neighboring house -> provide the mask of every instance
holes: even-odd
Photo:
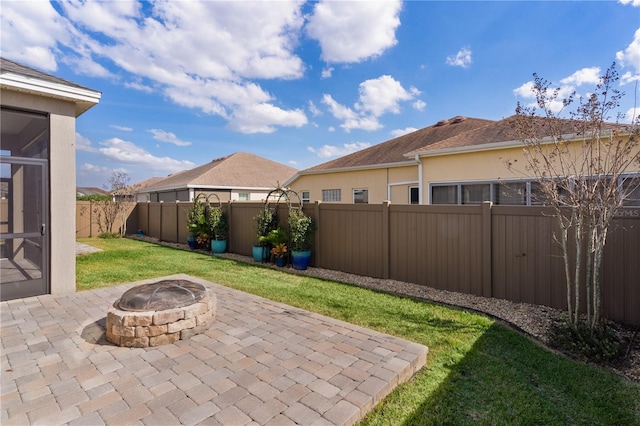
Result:
[[[76,196],[94,196],[96,195],[101,196],[108,196],[111,194],[107,191],[96,187],[76,187]]]
[[[153,177],[129,186],[123,190],[117,191],[114,194],[115,200],[120,200],[140,202],[145,202],[150,201],[148,192],[146,192],[148,188],[163,180],[163,178],[159,177]]]
[[[265,199],[269,192],[278,185],[283,183],[293,176],[297,170],[288,166],[272,161],[256,155],[242,152],[238,152],[228,156],[216,159],[209,163],[197,167],[193,169],[179,172],[148,186],[139,192],[140,196],[146,196],[150,202],[193,201],[198,194],[202,193],[206,195],[215,194],[221,202],[232,201],[248,201]]]
[[[1,178],[7,187],[6,198],[1,200],[2,239],[0,245],[0,299],[5,300],[50,293],[69,293],[75,291],[75,224],[76,194],[70,189],[75,187],[75,122],[78,117],[99,102],[101,93],[0,57],[0,123],[2,146],[0,150]]]
[[[540,197],[536,197],[537,185],[534,177],[527,175],[526,166],[527,161],[523,154],[523,142],[515,137],[513,128],[516,117],[512,116],[504,119],[426,146],[407,153],[406,158],[419,158],[421,165],[421,183],[425,204],[478,204],[484,201],[491,201],[496,204],[517,205],[533,205],[540,204]],[[575,144],[576,149],[580,149],[584,137],[574,133],[574,125],[569,119],[561,122],[564,141]],[[640,191],[636,190],[626,205],[640,205]],[[613,123],[604,123],[604,135],[620,126]],[[517,171],[510,171],[505,164],[506,160],[515,161]],[[636,164],[627,176],[636,176],[640,170]],[[621,185],[625,185],[625,175],[620,180]],[[541,134],[537,136],[544,137],[549,135]]]
[[[314,201],[352,203],[380,203],[387,199],[393,204],[478,204],[484,201],[491,201],[497,204],[522,205],[536,204],[534,179],[510,171],[503,162],[507,159],[518,160],[524,169],[523,143],[514,136],[513,125],[514,116],[496,121],[456,117],[372,147],[302,171],[285,184],[302,195],[305,201]],[[640,205],[640,190],[636,190],[627,205]],[[567,120],[567,141],[573,136],[579,144],[581,137],[569,134],[571,127]],[[630,174],[636,175],[639,170],[632,170]]]
[[[388,199],[394,204],[423,204],[419,175],[421,164],[418,158],[407,158],[405,154],[431,144],[472,130],[492,122],[488,120],[457,116],[449,120],[443,120],[433,125],[299,172],[283,184],[298,193],[305,202],[317,201],[347,203],[371,203],[378,204]]]

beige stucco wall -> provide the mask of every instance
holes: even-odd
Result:
[[[426,157],[422,157],[423,203],[427,204],[430,183],[462,182],[469,181],[491,181],[524,179],[533,176],[526,169],[527,162],[522,146],[509,148],[465,153],[459,153]],[[513,170],[509,170],[505,164],[505,160],[515,161]],[[571,147],[577,151],[581,151],[583,143],[577,142]],[[626,171],[637,172],[640,170],[637,166]],[[635,153],[640,152],[640,146],[636,146]]]
[[[422,158],[423,163],[422,174],[424,186],[422,190],[427,191],[428,184],[435,182],[454,182],[474,180],[491,180],[521,178],[523,174],[517,174],[507,169],[503,162],[505,158],[515,159],[524,167],[524,159],[521,148],[446,155]],[[426,191],[423,195],[426,201]]]
[[[74,103],[2,89],[0,93],[3,105],[28,110],[46,112],[50,113],[50,160],[49,164],[50,206],[49,238],[50,246],[50,289],[52,294],[75,292],[75,161],[75,107]]]
[[[369,189],[369,204],[378,204],[389,199],[389,188],[391,188],[391,203],[396,204],[409,204],[409,186],[416,186],[418,179],[418,165],[351,171],[330,172],[300,176],[288,186],[299,194],[303,191],[310,191],[310,202],[322,201],[322,190],[331,189],[341,189],[341,203],[353,203],[353,189]]]

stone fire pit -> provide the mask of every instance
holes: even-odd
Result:
[[[154,283],[139,285],[128,290],[108,308],[106,323],[106,339],[110,342],[122,347],[147,347],[176,342],[204,332],[212,324],[216,309],[216,300],[215,295],[209,293],[203,285],[185,280],[165,280]]]

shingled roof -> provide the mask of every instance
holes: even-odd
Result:
[[[509,145],[520,146],[522,143],[515,129],[517,116],[513,115],[502,120],[489,122],[482,126],[430,144],[406,153],[404,157],[411,158],[417,154],[422,155],[437,154],[445,152],[475,150],[497,146],[502,147]],[[536,137],[543,138],[554,133],[564,135],[578,135],[587,122],[567,119],[558,119],[554,121],[541,117],[530,116],[525,118],[530,121],[531,128],[536,131]],[[603,129],[612,130],[625,126],[614,123],[603,123]],[[552,132],[550,127],[552,123],[557,126],[557,130]]]
[[[0,73],[12,73],[40,80],[88,90],[93,90],[56,76],[51,75],[15,62],[5,58],[0,58]]]
[[[208,163],[189,170],[176,173],[146,188],[145,192],[192,187],[239,188],[274,188],[279,183],[284,182],[296,173],[297,169],[285,165],[250,153],[238,152],[215,160]]]
[[[406,153],[407,153],[486,125],[494,121],[484,119],[468,118],[459,116],[448,120],[443,120],[433,125],[356,152],[316,166],[305,170],[305,172],[309,172],[360,167],[366,166],[387,165],[395,163],[407,163]]]

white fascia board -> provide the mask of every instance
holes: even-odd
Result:
[[[370,165],[365,165],[348,167],[317,170],[304,170],[297,173],[283,184],[287,186],[302,176],[311,175],[327,174],[332,173],[345,172],[369,170],[392,168],[400,167],[413,166],[417,165],[415,161],[407,161],[403,162],[399,162]]]
[[[12,73],[2,73],[0,76],[0,85],[7,87],[30,92],[68,100],[86,102],[97,104],[101,97],[101,93],[93,90],[51,82],[24,76]]]
[[[275,188],[271,187],[252,187],[230,186],[203,185],[202,185],[190,184],[184,185],[177,186],[156,188],[146,189],[144,193],[172,191],[192,189],[213,190],[240,190],[263,191],[269,191]]]
[[[427,157],[448,155],[452,154],[469,153],[510,148],[524,147],[525,143],[521,140],[512,140],[510,141],[506,141],[490,143],[478,145],[472,145],[450,148],[446,148],[422,152],[411,152],[404,155],[404,156],[409,158],[416,157]],[[584,135],[574,134],[561,135],[563,141],[568,142],[572,142],[577,140],[584,139]],[[554,138],[549,136],[540,139],[540,144],[549,144],[554,142]]]

